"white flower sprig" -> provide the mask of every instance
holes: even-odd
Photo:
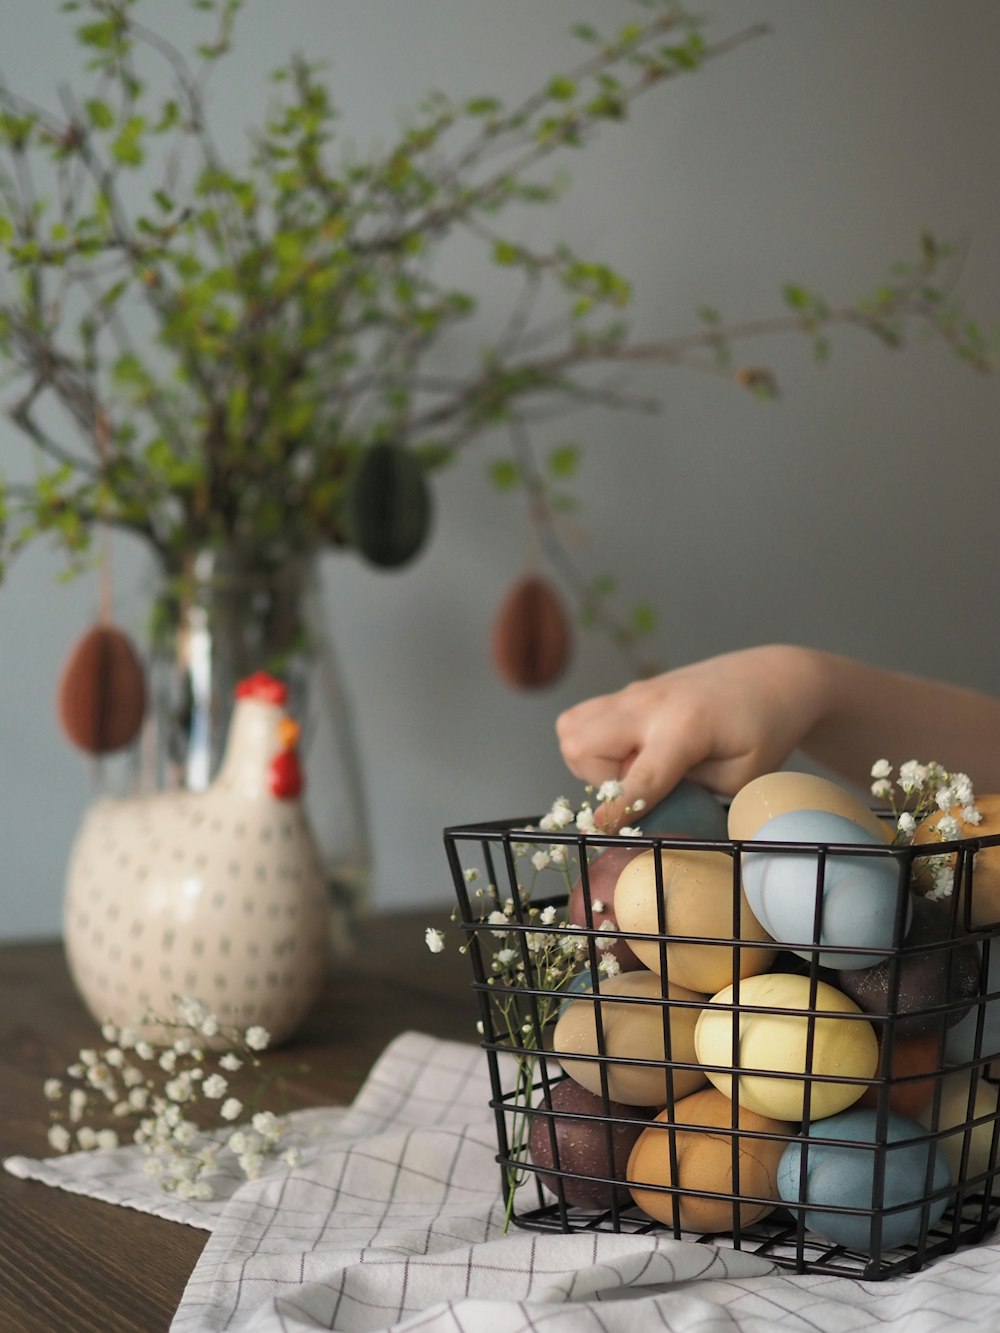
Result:
[[[640,800],[618,812],[614,806],[623,796],[622,783],[609,781],[596,788],[588,786],[578,810],[563,796],[558,797],[537,824],[524,827],[531,840],[511,844],[516,861],[526,873],[527,886],[520,883],[520,872],[513,896],[502,897],[494,884],[478,885],[473,891],[478,919],[490,928],[488,934],[495,942],[486,984],[492,989],[492,1014],[517,1063],[517,1080],[512,1102],[511,1153],[514,1163],[522,1160],[531,1123],[526,1113],[532,1103],[536,1067],[544,1030],[557,1013],[570,983],[586,971],[594,958],[598,979],[616,976],[622,968],[610,947],[616,942],[616,922],[605,917],[594,936],[560,916],[554,903],[535,907],[530,899],[542,873],[557,871],[570,891],[580,869],[570,851],[589,858],[605,850],[603,846],[585,847],[569,841],[540,846],[537,834],[607,834],[605,823],[618,825],[615,836],[634,837],[643,832],[638,826],[620,826],[624,820],[641,811],[646,803]],[[445,934],[433,926],[425,930],[425,944],[433,954],[445,949]],[[528,1174],[512,1166],[507,1220],[516,1190]],[[475,885],[481,876],[477,866],[464,870],[465,883]],[[605,904],[594,901],[593,913],[604,914]]]
[[[926,822],[928,827],[941,841],[950,842],[960,839],[966,826],[975,827],[983,821],[977,805],[973,785],[968,775],[960,772],[950,772],[937,762],[905,761],[901,766],[894,782],[892,765],[885,759],[879,759],[871,768],[871,795],[887,803],[895,820],[897,841],[908,844],[913,838],[920,824]],[[950,857],[930,857],[927,863],[934,885],[925,896],[937,900],[951,895],[953,885]],[[929,823],[936,812],[938,818]]]
[[[264,1074],[259,1056],[271,1043],[267,1030],[257,1024],[246,1029],[224,1027],[198,998],[175,995],[173,1016],[145,1014],[134,1029],[108,1024],[103,1025],[104,1049],[83,1049],[61,1078],[48,1078],[43,1085],[44,1096],[51,1102],[48,1141],[54,1151],[110,1149],[129,1139],[148,1153],[147,1173],[158,1179],[163,1189],[184,1199],[209,1200],[215,1195],[209,1178],[223,1151],[231,1152],[246,1179],[256,1179],[267,1159],[278,1157],[294,1166],[298,1159],[298,1148],[287,1145],[287,1123],[268,1110],[253,1110],[278,1074]],[[138,1029],[150,1027],[177,1033],[171,1045],[157,1047],[140,1036]],[[203,1120],[207,1109],[215,1109],[217,1124],[205,1126],[191,1117],[199,1103]],[[101,1122],[85,1124],[84,1115]]]

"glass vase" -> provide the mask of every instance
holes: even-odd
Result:
[[[343,956],[349,948],[358,916],[366,904],[369,890],[370,850],[365,797],[351,711],[323,614],[317,561],[306,556],[271,566],[253,556],[224,548],[197,553],[180,576],[164,579],[156,601],[151,648],[149,715],[139,754],[140,787],[146,791],[205,790],[217,774],[226,743],[237,683],[260,670],[282,678],[289,690],[288,710],[302,727],[298,749],[305,780],[303,799],[327,880],[331,948],[334,956]]]

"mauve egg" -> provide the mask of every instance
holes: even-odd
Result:
[[[967,939],[953,939],[944,947],[932,947],[950,939],[950,912],[947,907],[913,895],[911,900],[912,910],[911,925],[902,950],[893,964],[888,958],[868,969],[846,969],[838,972],[836,985],[868,1014],[886,1014],[889,1010],[889,991],[894,966],[896,970],[895,1012],[899,1015],[895,1024],[897,1036],[909,1038],[939,1033],[942,1025],[950,1027],[961,1020],[968,1008],[954,1009],[945,1014],[929,1012],[933,1007],[967,999],[971,1003],[979,994],[980,962],[977,944]]]
[[[537,1105],[557,1113],[554,1117],[532,1115],[529,1148],[532,1162],[545,1169],[541,1174],[542,1183],[558,1197],[561,1184],[566,1204],[580,1208],[609,1208],[612,1194],[621,1202],[628,1202],[628,1192],[624,1185],[614,1186],[597,1177],[624,1179],[630,1152],[649,1119],[650,1110],[613,1101],[606,1103],[570,1078],[553,1085],[550,1100],[544,1097]],[[572,1173],[564,1178],[550,1173],[554,1170]],[[612,1123],[620,1117],[637,1123]]]
[[[599,928],[605,920],[614,920],[614,896],[618,879],[623,869],[645,849],[624,838],[622,847],[612,847],[600,853],[586,869],[591,902],[600,904],[600,910],[592,910],[593,926]],[[582,875],[574,884],[570,894],[567,912],[569,923],[579,927],[588,926]],[[623,971],[637,970],[643,966],[626,940],[618,939],[610,948]]]

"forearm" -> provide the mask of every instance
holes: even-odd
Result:
[[[979,792],[1000,791],[1000,700],[972,689],[874,667],[852,659],[813,650],[802,650],[809,658],[803,669],[811,672],[816,720],[801,739],[801,750],[852,783],[867,786],[872,762],[883,757],[895,765],[910,759],[939,762],[946,770],[967,772]]]

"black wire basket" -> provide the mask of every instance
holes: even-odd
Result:
[[[1000,920],[983,924],[976,888],[976,854],[1000,845],[1000,834],[918,846],[702,840],[686,837],[539,831],[534,819],[448,828],[444,834],[489,1068],[502,1188],[510,1224],[540,1231],[654,1233],[748,1250],[795,1270],[878,1280],[917,1270],[932,1258],[985,1238],[1000,1218]],[[891,911],[886,935],[860,956],[855,944],[830,942],[829,877],[843,866],[888,877]],[[812,927],[780,942],[747,930],[746,878],[753,859],[767,855],[774,866],[795,865]],[[721,920],[696,901],[695,927],[668,928],[672,866],[710,852],[727,885]],[[641,931],[621,929],[610,900],[622,863],[642,856],[656,916]],[[703,974],[709,983],[694,991],[690,979]]]

